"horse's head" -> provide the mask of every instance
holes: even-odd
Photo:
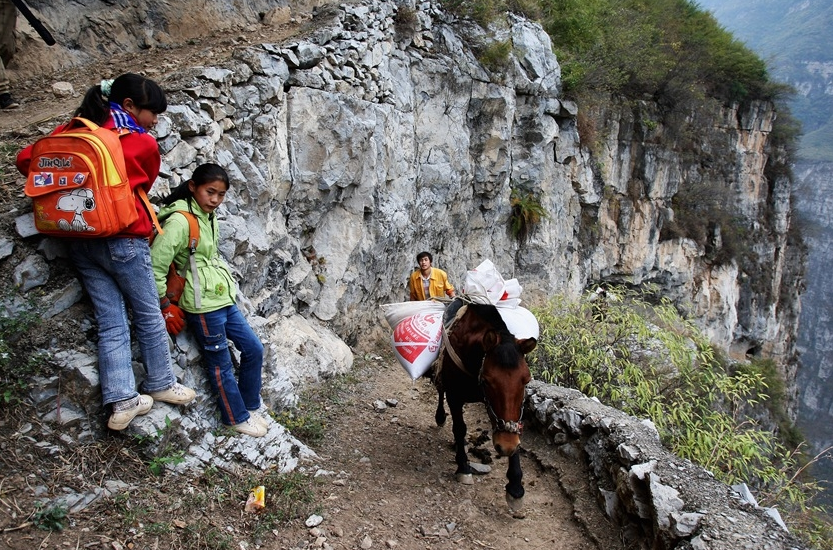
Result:
[[[485,353],[480,374],[480,379],[484,394],[485,404],[493,427],[493,443],[498,456],[510,456],[516,452],[520,444],[520,437],[522,430],[522,418],[525,395],[525,387],[532,378],[524,355],[534,349],[537,342],[533,338],[518,340],[505,330],[490,329],[484,334],[482,343]]]

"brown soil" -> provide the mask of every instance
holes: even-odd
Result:
[[[525,433],[521,459],[526,490],[524,519],[514,519],[510,513],[504,497],[506,459],[493,457],[489,434],[489,424],[483,405],[466,406],[471,462],[490,462],[492,472],[474,477],[474,486],[456,482],[450,421],[440,429],[433,420],[437,394],[428,381],[421,379],[414,383],[395,361],[379,360],[360,368],[361,383],[341,410],[320,454],[327,458],[324,467],[341,473],[320,491],[324,505],[322,529],[328,534],[342,533],[343,537],[327,539],[336,548],[355,548],[367,537],[375,547],[386,546],[408,549],[445,548],[539,548],[580,550],[620,548],[613,531],[596,506],[560,483],[582,486],[581,495],[588,495],[586,474],[568,460],[553,457],[542,438]],[[378,413],[373,403],[393,399],[397,405]],[[596,543],[587,530],[603,532]]]
[[[18,109],[0,110],[0,135],[30,134],[34,126],[43,124],[45,130],[51,130],[55,116],[62,121],[76,109],[88,88],[107,78],[113,78],[125,72],[132,72],[142,74],[164,85],[164,79],[187,67],[210,66],[228,60],[236,48],[265,43],[279,43],[291,37],[296,37],[315,27],[316,23],[309,14],[299,14],[297,21],[281,25],[261,25],[249,27],[236,33],[225,32],[209,35],[205,38],[196,38],[175,46],[157,47],[144,50],[139,53],[131,52],[105,57],[80,67],[76,66],[55,72],[28,77],[23,76],[14,69],[15,60],[7,71],[11,82],[11,94],[20,105]],[[52,90],[55,82],[70,82],[75,92],[71,97],[58,97]],[[46,49],[42,55],[50,55],[50,50]]]
[[[32,420],[24,406],[6,410],[0,427],[0,458],[4,474],[0,489],[0,546],[14,550],[41,548],[246,548],[295,549],[308,548],[400,548],[406,550],[464,548],[588,550],[621,548],[616,528],[608,523],[591,497],[586,473],[575,462],[553,454],[539,435],[524,433],[521,455],[526,490],[524,519],[513,518],[504,499],[506,459],[494,459],[488,439],[488,421],[481,405],[466,406],[471,462],[491,462],[493,472],[475,477],[473,486],[455,482],[450,422],[440,429],[433,424],[436,392],[425,379],[413,383],[395,360],[373,356],[358,359],[348,384],[339,381],[339,390],[323,387],[307,398],[327,420],[325,434],[314,447],[320,459],[304,466],[305,476],[284,488],[309,491],[309,498],[289,504],[274,486],[275,473],[243,470],[234,474],[211,472],[196,476],[150,473],[141,443],[118,433],[68,452],[51,453],[48,442],[61,435]],[[37,501],[73,491],[87,493],[115,479],[132,486],[115,497],[100,499],[81,512],[70,514],[63,531],[38,530]],[[266,509],[260,516],[243,510],[249,486],[267,482]],[[387,400],[396,404],[378,412],[373,403]],[[323,520],[313,529],[304,524],[314,514]]]

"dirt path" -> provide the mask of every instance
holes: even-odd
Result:
[[[526,491],[525,519],[513,519],[504,498],[506,459],[494,459],[492,472],[475,477],[473,486],[455,482],[450,420],[442,429],[434,426],[435,390],[425,379],[413,383],[394,359],[372,355],[358,358],[350,375],[307,397],[326,420],[322,442],[315,445],[319,458],[303,466],[306,474],[299,483],[308,492],[282,495],[273,472],[241,468],[238,474],[218,471],[177,475],[152,475],[135,439],[117,434],[66,449],[48,425],[33,420],[24,407],[0,410],[0,503],[0,547],[15,550],[82,548],[96,550],[224,550],[391,549],[414,550],[483,549],[614,550],[623,548],[616,531],[598,508],[587,482],[588,476],[576,463],[557,454],[531,429],[523,435],[521,460]],[[104,486],[114,487],[117,492],[61,519],[62,528],[43,528],[45,516],[38,519],[40,500],[76,492],[90,495]],[[469,452],[472,462],[490,462],[489,426],[482,404],[465,406],[470,438]],[[274,493],[267,492],[265,516],[243,511],[248,488],[270,478]],[[299,504],[287,518],[276,519],[288,500]],[[391,405],[377,411],[376,401],[388,401]],[[306,522],[317,515],[321,523],[310,527]]]
[[[492,473],[476,476],[474,485],[461,485],[454,480],[451,422],[438,429],[433,420],[437,392],[425,379],[412,383],[406,373],[394,360],[375,358],[356,370],[361,380],[348,401],[338,406],[335,423],[330,427],[321,453],[323,467],[333,472],[320,493],[322,523],[317,528],[295,534],[301,541],[282,536],[282,548],[301,548],[306,544],[328,544],[333,548],[400,548],[404,550],[458,548],[588,550],[621,548],[615,532],[590,498],[585,475],[575,464],[551,452],[541,437],[529,431],[523,436],[521,460],[524,474],[526,518],[513,519],[504,500],[506,459],[494,459]],[[470,440],[487,440],[489,423],[482,405],[467,405],[465,410]],[[469,450],[472,462],[490,461],[490,440]],[[396,403],[379,412],[373,405],[376,401]]]

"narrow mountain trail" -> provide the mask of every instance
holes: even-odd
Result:
[[[482,404],[467,405],[465,409],[471,462],[491,462],[491,473],[475,476],[473,485],[462,485],[454,479],[453,441],[450,418],[444,427],[435,426],[436,391],[426,379],[413,382],[394,359],[372,356],[356,363],[355,374],[361,380],[351,389],[349,397],[330,410],[333,420],[319,454],[327,479],[319,488],[322,522],[315,528],[282,534],[280,547],[288,549],[328,545],[334,548],[400,548],[404,550],[458,548],[585,550],[622,548],[621,542],[591,496],[587,476],[576,462],[555,454],[541,436],[530,430],[523,434],[521,457],[526,491],[524,519],[513,518],[504,499],[506,459],[495,458],[491,447],[489,422]]]

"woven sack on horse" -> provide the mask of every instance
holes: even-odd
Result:
[[[414,381],[427,372],[439,354],[442,338],[442,320],[445,309],[445,304],[431,300],[386,304],[382,305],[386,320],[393,330],[391,340],[395,357]]]

